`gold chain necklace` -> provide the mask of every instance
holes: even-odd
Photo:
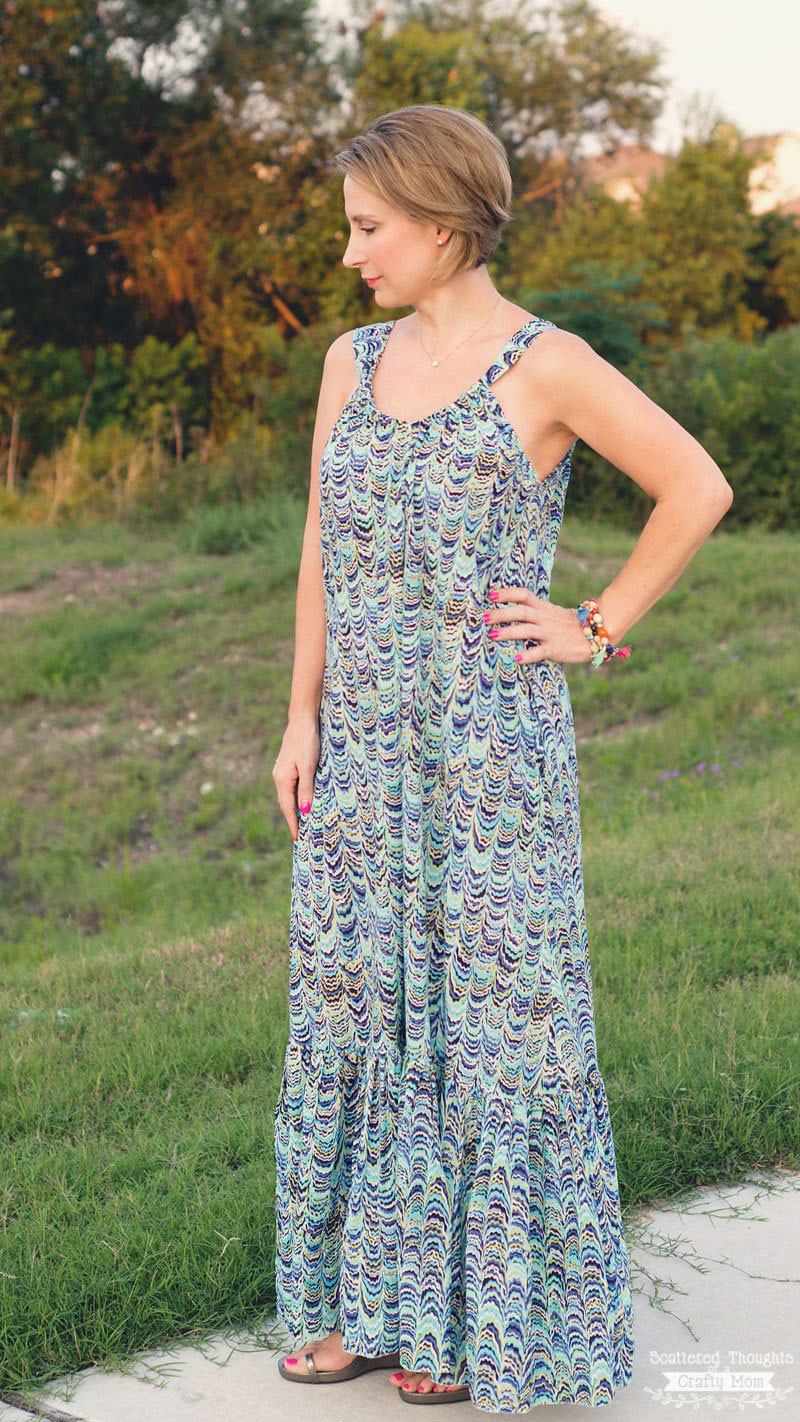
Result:
[[[484,322],[468,334],[462,341],[443,357],[436,359],[432,358],[425,347],[421,336],[421,332],[418,328],[418,333],[421,346],[431,362],[432,367],[437,366],[462,345],[473,336],[489,322],[501,299],[502,294],[499,294],[497,299],[489,315]]]

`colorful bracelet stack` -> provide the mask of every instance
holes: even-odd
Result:
[[[594,654],[591,659],[591,664],[597,667],[614,656],[624,659],[630,655],[631,646],[613,647],[602,620],[598,602],[596,598],[585,599],[575,610],[580,624],[592,647]]]

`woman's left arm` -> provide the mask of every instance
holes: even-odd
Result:
[[[733,501],[733,490],[714,460],[689,432],[579,336],[560,328],[541,334],[534,363],[537,397],[551,414],[553,427],[583,440],[632,479],[656,501],[627,562],[604,590],[586,589],[586,596],[596,597],[611,644],[617,647],[630,629],[674,583],[724,515]],[[516,654],[518,661],[589,661],[592,651],[574,610],[556,606],[523,587],[499,587],[488,591],[492,606],[486,616],[490,636],[505,640],[525,639],[525,649]]]
[[[613,645],[618,645],[629,630],[674,583],[732,504],[733,490],[712,457],[690,433],[580,337],[562,329],[546,333],[539,354],[536,380],[557,421],[631,478],[656,501],[627,562],[611,582],[596,595]]]

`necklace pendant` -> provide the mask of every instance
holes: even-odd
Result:
[[[439,363],[439,359],[433,359],[431,362],[432,366],[436,367]]]

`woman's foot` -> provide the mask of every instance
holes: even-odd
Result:
[[[311,1350],[315,1365],[320,1372],[337,1370],[348,1365],[358,1355],[344,1351],[342,1347],[342,1331],[336,1330],[323,1339],[299,1346],[296,1352],[288,1356],[295,1362],[284,1359],[284,1367],[286,1371],[307,1374],[307,1368],[304,1353]]]
[[[409,1391],[427,1392],[432,1391],[452,1390],[458,1385],[452,1384],[442,1384],[434,1382],[430,1373],[422,1371],[414,1371],[402,1369],[390,1375],[390,1381],[393,1386]]]

